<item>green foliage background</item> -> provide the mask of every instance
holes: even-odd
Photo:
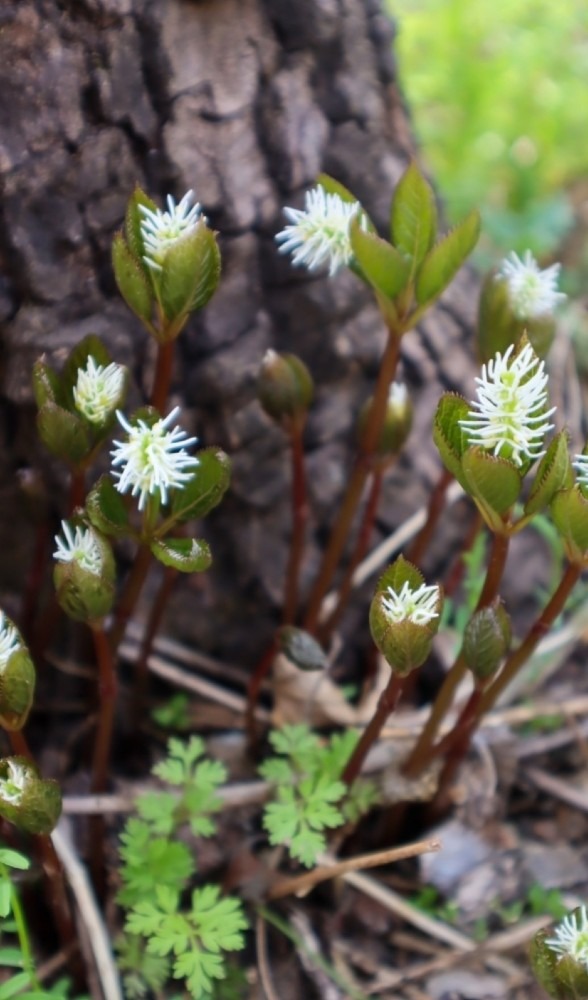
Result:
[[[385,0],[399,27],[396,44],[401,82],[407,96],[426,161],[440,187],[450,219],[456,220],[475,205],[482,207],[485,231],[498,251],[531,249],[539,256],[554,250],[574,221],[570,193],[575,183],[588,176],[588,145],[585,140],[588,81],[588,5],[585,0],[492,0]]]

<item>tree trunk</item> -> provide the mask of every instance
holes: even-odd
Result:
[[[142,403],[153,369],[153,347],[116,293],[110,263],[110,245],[136,181],[161,203],[168,191],[179,197],[191,187],[220,238],[224,270],[218,294],[178,340],[173,395],[187,407],[182,424],[194,427],[203,445],[219,444],[233,456],[232,493],[206,525],[216,563],[209,573],[184,583],[173,601],[176,629],[203,648],[249,660],[264,646],[281,595],[289,528],[289,466],[283,437],[264,417],[255,399],[256,373],[268,346],[299,353],[314,374],[318,394],[307,432],[313,524],[304,578],[313,572],[332,512],[345,480],[357,410],[372,385],[384,341],[383,327],[369,293],[350,272],[331,279],[297,270],[275,251],[274,235],[283,225],[282,206],[299,204],[321,170],[334,175],[356,194],[385,231],[392,189],[415,150],[395,71],[391,28],[376,0],[71,0],[4,0],[0,21],[0,91],[4,105],[0,157],[5,202],[0,223],[0,318],[3,322],[0,494],[1,587],[12,590],[21,582],[29,546],[19,540],[28,530],[16,470],[42,460],[54,494],[59,498],[63,472],[44,457],[35,441],[30,372],[42,352],[57,366],[66,351],[88,331],[103,336],[115,358],[129,365],[135,379],[129,406]],[[403,342],[403,372],[416,398],[417,416],[412,443],[426,440],[435,403],[444,388],[461,388],[470,369],[471,277],[458,279],[432,315]],[[419,505],[438,474],[438,461],[430,448],[414,447],[390,477],[379,527],[389,529]]]

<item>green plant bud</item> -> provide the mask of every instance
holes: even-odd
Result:
[[[530,951],[530,962],[536,978],[548,995],[556,1000],[588,1000],[588,914],[584,906],[575,909],[558,924],[552,933],[542,930],[533,939]]]
[[[392,456],[398,454],[407,439],[412,425],[413,415],[413,406],[404,384],[393,382],[390,388],[385,420],[378,441],[376,451],[379,456]],[[361,441],[364,434],[373,400],[370,398],[361,409],[358,421],[358,436]]]
[[[55,780],[41,778],[36,768],[27,758],[15,756],[0,759],[0,815],[23,831],[34,834],[49,834],[54,829],[60,816],[62,805],[60,788]]]
[[[370,607],[370,627],[373,640],[393,671],[404,677],[424,662],[429,655],[433,639],[439,626],[443,600],[442,590],[438,585],[426,586],[421,573],[401,556],[384,573],[378,582],[376,592]]]
[[[6,664],[0,669],[0,726],[9,731],[21,730],[25,724],[33,702],[36,678],[35,668],[27,649],[23,645],[8,657]]]
[[[582,558],[588,550],[588,500],[583,494],[578,486],[572,489],[560,490],[553,498],[550,509],[553,521],[566,545],[568,552],[572,559]]]
[[[279,354],[271,349],[266,352],[261,365],[258,380],[258,398],[265,412],[283,428],[288,430],[295,426],[303,426],[313,397],[314,389],[313,380],[305,364],[294,354]]]
[[[481,609],[474,614],[465,628],[463,644],[463,652],[467,665],[478,681],[483,682],[491,678],[498,668],[510,644],[511,638],[510,620],[500,600],[496,599],[492,605]]]
[[[306,671],[317,671],[325,669],[327,665],[327,658],[325,652],[313,636],[302,629],[292,626],[284,626],[279,631],[279,642],[280,648],[290,662],[300,669]]]
[[[91,622],[101,620],[111,609],[115,592],[115,565],[112,550],[108,541],[93,527],[76,526],[73,530],[67,522],[62,522],[63,536],[56,536],[57,548],[55,552],[54,582],[59,603],[68,616],[78,621]]]
[[[19,730],[25,723],[32,704],[35,684],[35,671],[27,649],[16,626],[0,610],[0,725],[11,731]]]

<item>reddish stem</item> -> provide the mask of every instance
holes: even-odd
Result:
[[[371,469],[371,459],[375,452],[382,427],[385,419],[389,388],[395,374],[400,352],[401,332],[390,328],[386,347],[381,363],[373,399],[362,440],[342,503],[337,515],[318,575],[311,592],[305,617],[304,626],[310,632],[316,632],[322,601],[328,589],[348,539],[356,511],[360,501],[365,483]]]
[[[68,509],[69,516],[73,513],[76,508],[85,506],[86,492],[85,471],[80,469],[74,469],[71,476],[69,496]]]
[[[158,345],[158,352],[154,382],[151,397],[151,405],[160,412],[163,412],[169,393],[173,364],[175,341],[170,339],[163,342]]]
[[[33,843],[39,858],[43,872],[48,902],[53,915],[62,947],[69,952],[72,944],[78,940],[70,904],[67,893],[64,871],[50,836],[36,833],[33,837]],[[34,764],[34,758],[22,731],[8,733],[13,752],[17,755],[24,757]],[[72,971],[79,986],[83,983],[84,976],[79,951],[72,958]]]
[[[355,546],[338,591],[336,603],[330,615],[319,627],[319,638],[322,644],[326,646],[348,603],[353,587],[353,577],[357,567],[366,554],[373,529],[381,492],[384,471],[383,467],[379,466],[373,472],[368,497],[363,514],[362,522]]]
[[[430,496],[425,524],[414,539],[406,557],[412,564],[419,565],[428,547],[439,519],[444,509],[447,490],[453,479],[452,475],[447,470],[443,470]]]
[[[114,655],[122,640],[131,616],[134,610],[147,576],[151,561],[151,551],[148,545],[142,543],[138,549],[118,604],[113,625],[110,632],[110,644]]]
[[[272,666],[278,647],[276,636],[257,664],[249,680],[247,695],[247,703],[245,719],[245,723],[250,751],[254,749],[256,741],[255,710],[257,705],[262,684]]]
[[[440,725],[451,706],[456,689],[464,676],[467,666],[461,651],[448,673],[433,705],[428,719],[414,747],[403,766],[403,772],[407,777],[415,778],[422,772],[432,758],[433,745]],[[484,585],[475,610],[477,611],[486,606],[497,596],[508,552],[509,538],[508,534],[494,534]]]
[[[465,538],[463,542],[461,550],[455,559],[451,567],[443,584],[443,588],[445,597],[452,597],[457,590],[462,580],[464,574],[466,563],[464,558],[471,550],[484,524],[483,519],[478,509],[475,507],[475,513]]]
[[[98,724],[94,747],[91,789],[92,793],[100,793],[106,790],[108,778],[116,702],[117,684],[114,659],[109,639],[103,628],[103,624],[99,622],[91,625],[98,668],[99,686],[99,705]],[[90,843],[91,867],[98,890],[103,890],[104,874],[104,852],[105,830],[104,817],[99,814],[92,817],[90,824]]]
[[[148,661],[151,653],[154,640],[160,625],[174,585],[179,572],[172,567],[166,567],[161,583],[150,612],[140,651],[135,667],[135,674],[133,715],[135,730],[138,731],[142,720],[147,691],[148,671]]]
[[[298,603],[298,594],[299,578],[304,546],[304,541],[308,512],[303,442],[303,427],[295,423],[290,436],[292,473],[291,497],[292,501],[292,535],[286,577],[283,618],[284,624],[292,624],[295,620]]]
[[[349,786],[355,781],[359,774],[368,752],[379,736],[389,715],[394,711],[401,696],[405,678],[392,672],[387,686],[380,696],[374,715],[364,730],[360,739],[354,751],[347,764],[341,779]]]
[[[531,627],[522,643],[507,659],[497,677],[483,689],[476,689],[463,709],[459,719],[453,729],[435,748],[435,756],[446,753],[447,757],[440,779],[439,787],[441,792],[448,786],[468,751],[472,736],[484,716],[494,705],[502,692],[513,679],[532,654],[542,638],[550,629],[553,623],[562,611],[571,592],[582,572],[582,567],[575,565],[568,565],[558,586],[548,603]]]

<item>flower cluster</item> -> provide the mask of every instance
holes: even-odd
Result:
[[[427,625],[439,616],[439,587],[435,585],[422,585],[414,591],[406,581],[399,592],[395,592],[392,587],[388,587],[382,599],[382,605],[390,621],[396,624],[408,621],[416,625]]]
[[[96,424],[102,424],[109,418],[120,401],[123,393],[125,381],[125,369],[120,365],[113,363],[106,366],[98,365],[94,358],[90,355],[85,369],[79,368],[76,384],[73,389],[73,396],[76,409],[90,422]]]
[[[117,418],[129,437],[124,441],[114,441],[115,448],[111,453],[113,467],[121,466],[121,470],[114,473],[117,478],[116,489],[123,494],[130,491],[133,496],[139,496],[138,510],[143,510],[148,496],[158,493],[163,504],[167,503],[169,490],[183,487],[192,477],[191,472],[198,464],[198,459],[188,454],[184,449],[196,443],[197,438],[188,436],[179,426],[169,429],[181,409],[177,406],[167,416],[151,425],[140,419],[136,424],[130,424],[121,412],[117,410]]]
[[[159,209],[151,209],[141,203],[139,210],[143,217],[141,224],[141,232],[145,253],[143,258],[146,264],[154,271],[161,271],[166,252],[177,240],[191,232],[201,220],[201,203],[192,204],[194,193],[191,189],[184,196],[177,206],[173,197],[169,194],[167,198],[168,211],[164,212]]]
[[[3,801],[12,805],[18,805],[22,799],[25,789],[27,778],[27,772],[24,766],[17,760],[6,758],[3,762],[6,776],[0,776],[0,795]]]
[[[545,940],[546,945],[560,956],[570,956],[577,961],[583,963],[588,971],[588,911],[586,907],[582,906],[566,916],[563,920],[554,930],[554,936]]]
[[[0,673],[4,670],[11,656],[22,647],[20,636],[16,628],[6,617],[2,611],[0,611]]]
[[[476,378],[478,399],[472,402],[467,420],[461,420],[460,425],[466,433],[470,444],[480,446],[498,456],[509,459],[518,466],[529,460],[535,461],[544,454],[543,444],[545,435],[554,426],[547,421],[557,408],[546,409],[548,378],[543,361],[539,360],[528,343],[518,354],[514,354],[514,345],[510,346],[503,355],[497,353],[494,359],[482,367],[481,377]]]
[[[57,548],[53,555],[56,561],[66,563],[75,562],[82,569],[95,575],[100,575],[103,563],[103,557],[93,532],[77,526],[73,531],[67,521],[62,521],[63,538],[59,535],[54,536]]]
[[[320,185],[306,193],[304,210],[285,207],[284,213],[291,224],[285,227],[276,237],[282,253],[292,253],[292,261],[294,265],[305,265],[310,271],[328,265],[330,277],[334,275],[340,268],[349,265],[353,257],[349,231],[350,222],[359,212],[362,227],[367,228],[367,221],[358,202],[345,202],[339,195],[327,193]]]
[[[532,320],[552,313],[557,304],[567,297],[556,289],[560,268],[559,263],[541,271],[531,252],[527,250],[522,260],[513,252],[503,261],[497,276],[505,281],[511,306],[518,319],[525,320]]]

